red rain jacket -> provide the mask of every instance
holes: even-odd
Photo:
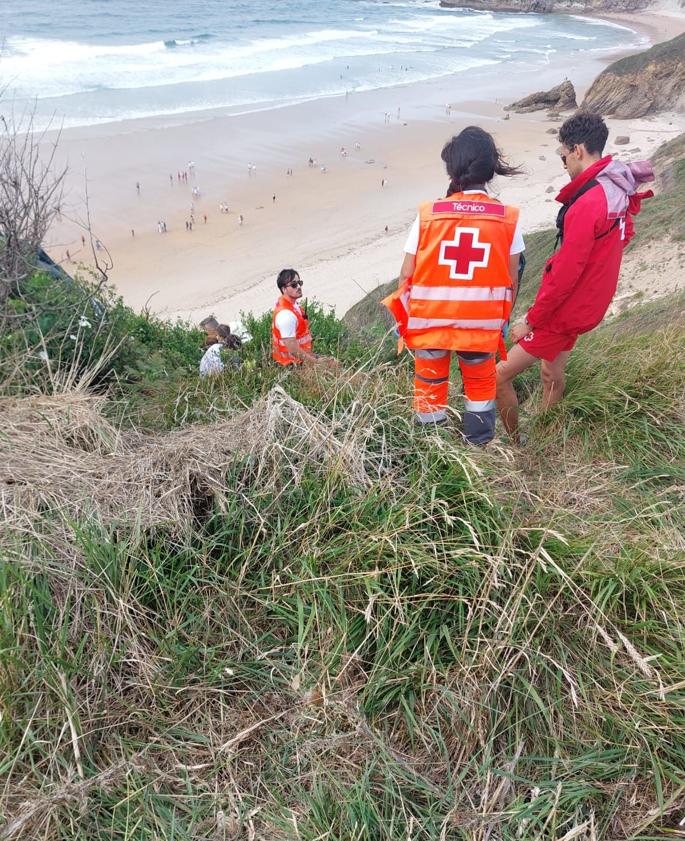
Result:
[[[597,183],[581,195],[568,209],[565,216],[563,241],[558,251],[550,257],[544,268],[541,285],[535,300],[526,317],[531,326],[562,334],[580,334],[590,331],[601,322],[616,291],[623,250],[634,234],[631,215],[639,212],[639,201],[652,193],[637,194],[634,188],[636,184],[652,178],[651,168],[648,164],[626,166],[607,155],[575,178],[561,190],[556,200],[565,205],[592,179],[599,179]]]

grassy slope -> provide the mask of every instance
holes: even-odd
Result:
[[[638,72],[653,63],[675,60],[682,60],[685,50],[685,33],[670,40],[657,44],[649,49],[634,55],[625,57],[615,62],[603,71],[603,74],[622,76]]]
[[[370,352],[364,374],[350,372],[334,384],[276,373],[265,359],[267,321],[251,325],[257,339],[239,378],[231,368],[219,381],[150,386],[144,416],[149,427],[212,423],[268,391],[277,380],[315,415],[346,428],[366,466],[367,482],[322,470],[292,449],[293,432],[282,418],[283,459],[297,464],[299,481],[262,480],[254,462],[235,461],[221,511],[200,507],[193,529],[182,536],[166,529],[143,537],[126,523],[115,529],[87,518],[65,524],[49,511],[33,532],[4,536],[0,581],[0,805],[0,839],[286,839],[592,839],[661,839],[678,836],[685,785],[685,507],[685,361],[675,349],[685,345],[685,299],[681,295],[638,309],[583,339],[571,359],[567,397],[557,409],[533,419],[526,451],[467,452],[450,433],[422,435],[409,424],[407,360],[379,365]],[[343,327],[319,312],[325,342],[351,361],[360,355]],[[528,239],[529,266],[524,294],[532,295],[548,245],[545,232]]]

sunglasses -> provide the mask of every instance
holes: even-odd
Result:
[[[563,154],[560,154],[560,158],[563,165],[566,166],[567,159],[567,155]],[[574,150],[575,150],[576,146],[575,144],[570,150],[568,154],[570,155]]]
[[[301,280],[294,280],[290,282],[286,285],[292,288],[302,287],[303,285],[303,281]]]

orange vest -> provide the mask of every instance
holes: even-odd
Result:
[[[484,193],[472,194],[457,193],[445,199],[422,204],[419,209],[420,231],[414,274],[398,291],[383,301],[397,319],[401,339],[412,349],[445,349],[494,353],[500,346],[501,331],[509,316],[512,304],[512,285],[509,269],[510,250],[518,218],[518,209],[504,205]]]
[[[288,350],[276,324],[276,315],[283,310],[289,310],[295,315],[297,322],[295,339],[303,351],[312,351],[312,339],[307,318],[299,307],[296,308],[294,304],[284,296],[280,296],[276,304],[272,319],[272,358],[280,365],[301,364],[301,360],[293,356]]]

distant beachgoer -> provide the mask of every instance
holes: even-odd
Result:
[[[389,229],[388,225],[385,225],[384,232],[387,234],[389,230]]]
[[[170,174],[169,175],[170,184],[173,186],[173,176],[174,175]]]
[[[313,158],[310,156],[308,160],[308,165],[309,167],[313,167],[315,162]]]
[[[66,253],[66,258],[68,262],[71,262],[71,256],[69,251],[67,248]]]
[[[382,177],[381,182],[381,186],[382,190],[387,184],[388,183],[386,179]]]
[[[140,195],[140,183],[138,182],[136,182],[136,190],[138,195]]]
[[[275,193],[272,197],[272,203],[275,203],[276,201],[276,197]]]
[[[327,170],[327,168],[325,165],[321,165],[320,170],[322,174],[326,174]]]
[[[84,235],[81,235],[82,248],[83,247],[85,247],[86,243],[86,239]]]
[[[359,142],[355,142],[354,146],[355,150],[359,151],[361,149],[361,145]]]
[[[131,234],[132,238],[135,238],[135,231],[132,227],[131,229]]]
[[[397,120],[401,119],[400,118],[400,107],[398,107],[397,112]]]
[[[243,214],[239,214],[239,217],[238,222],[239,226],[242,226],[244,222],[244,218]]]
[[[102,248],[102,244],[100,240],[96,238],[95,243],[95,247],[97,251],[100,251]]]
[[[207,224],[207,220],[208,218],[206,213],[204,214],[203,215],[203,220],[204,224]]]
[[[162,233],[166,233],[168,232],[167,223],[164,221],[162,221]]]

